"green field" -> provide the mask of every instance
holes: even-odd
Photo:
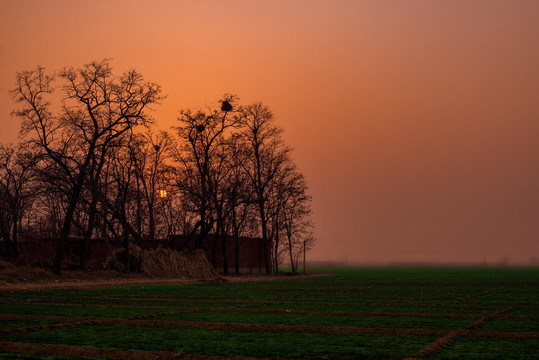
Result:
[[[347,269],[319,269],[330,276],[284,277],[276,280],[256,282],[230,282],[222,284],[162,285],[142,285],[82,290],[64,289],[33,291],[0,291],[0,359],[84,359],[179,358],[215,360],[227,358],[308,359],[539,359],[539,269],[507,268],[353,268]]]

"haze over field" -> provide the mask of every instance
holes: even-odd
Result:
[[[167,130],[174,124],[179,109],[213,103],[226,92],[240,95],[242,104],[258,100],[271,107],[288,143],[294,147],[294,160],[309,182],[318,241],[310,256],[313,260],[344,260],[368,263],[380,262],[539,263],[539,2],[534,0],[448,1],[250,1],[74,1],[4,0],[0,2],[0,143],[17,141],[18,120],[9,116],[14,105],[7,91],[13,87],[16,72],[42,66],[52,71],[67,66],[77,67],[96,59],[110,58],[117,73],[135,66],[146,78],[161,85],[168,97],[154,114],[159,128]]]

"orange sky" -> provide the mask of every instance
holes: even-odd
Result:
[[[511,263],[539,262],[539,0],[404,1],[397,0],[347,1],[286,0],[202,1],[141,1],[1,0],[0,11],[0,142],[16,141],[18,122],[9,115],[13,105],[7,92],[13,85],[15,72],[41,65],[53,70],[109,57],[118,73],[134,66],[148,79],[161,84],[168,98],[154,114],[160,128],[167,129],[174,123],[178,109],[213,102],[226,92],[238,94],[243,102],[261,101],[270,106],[294,151],[294,159],[310,183],[318,243],[311,258],[363,262],[422,261],[498,263],[505,258]]]

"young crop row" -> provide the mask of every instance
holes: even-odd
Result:
[[[539,270],[519,269],[450,269],[436,269],[422,273],[419,269],[346,269],[335,271],[335,275],[292,278],[272,281],[190,285],[143,285],[98,289],[76,290],[59,289],[36,292],[0,293],[0,348],[14,349],[18,346],[66,346],[81,356],[89,349],[118,349],[128,358],[131,351],[178,353],[210,357],[305,358],[347,358],[375,357],[383,359],[411,357],[427,359],[465,358],[470,359],[504,358],[509,359],[532,359],[539,351]],[[0,351],[0,360],[14,354]],[[99,358],[95,353],[89,358]]]

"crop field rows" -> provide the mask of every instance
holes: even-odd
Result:
[[[257,282],[232,282],[221,284],[163,285],[135,285],[123,287],[29,291],[0,291],[0,359],[203,359],[208,360],[237,359],[430,359],[539,359],[539,269],[501,269],[479,268],[447,269],[380,268],[374,269],[355,269],[332,269],[333,275],[299,277]]]

